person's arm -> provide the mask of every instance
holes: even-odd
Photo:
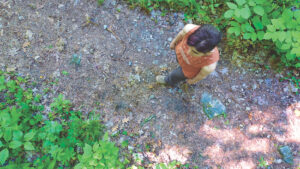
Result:
[[[175,49],[176,44],[182,40],[186,33],[190,31],[192,29],[198,25],[191,24],[187,24],[177,35],[172,41],[170,45],[171,50],[172,49]]]
[[[199,81],[203,79],[209,75],[210,73],[214,71],[217,65],[217,62],[214,63],[209,65],[202,68],[200,72],[193,78],[191,79],[189,79],[186,81],[190,84],[194,84]]]

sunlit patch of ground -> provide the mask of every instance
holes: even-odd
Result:
[[[246,158],[248,159],[244,159],[239,161],[230,161],[226,164],[226,168],[231,169],[252,169],[256,167],[256,165],[251,158]]]
[[[207,139],[212,141],[213,144],[205,149],[203,153],[204,156],[208,157],[205,163],[211,166],[222,166],[222,168],[254,168],[258,166],[258,159],[264,155],[266,163],[271,164],[278,154],[277,145],[275,144],[288,144],[290,143],[295,144],[300,144],[300,118],[297,112],[300,111],[300,103],[294,103],[283,112],[278,111],[274,114],[274,107],[271,108],[263,112],[263,111],[258,110],[251,113],[250,120],[244,129],[237,128],[233,129],[218,129],[209,121],[200,127],[198,134]],[[282,132],[278,134],[274,132],[278,127]]]
[[[293,104],[286,109],[287,121],[288,124],[287,125],[283,125],[283,128],[287,131],[282,135],[276,134],[275,137],[278,140],[282,142],[291,142],[300,144],[300,117],[297,113],[299,110],[300,112],[300,102],[298,102]]]
[[[205,149],[203,155],[209,158],[204,162],[211,166],[221,166],[224,168],[237,168],[235,169],[242,168],[254,168],[257,166],[257,162],[255,158],[259,154],[267,154],[275,150],[274,146],[270,140],[266,138],[253,138],[246,135],[243,130],[237,129],[217,129],[208,123],[203,125],[199,130],[198,133],[210,140],[213,140],[213,144]],[[252,133],[258,133],[262,131],[260,125],[255,125],[249,128]]]
[[[166,145],[164,149],[160,150],[159,154],[157,155],[151,152],[147,152],[145,153],[151,162],[158,163],[168,163],[172,161],[178,161],[184,164],[186,163],[192,153],[192,151],[185,147],[176,146],[172,146]]]

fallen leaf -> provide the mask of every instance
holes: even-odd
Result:
[[[251,121],[253,117],[252,113],[248,113],[248,117]]]
[[[118,130],[118,125],[116,125],[112,128],[112,132],[114,132]]]
[[[25,48],[29,46],[30,46],[31,43],[29,42],[25,42],[22,47]]]
[[[167,69],[168,68],[164,67],[159,70],[163,71],[166,71]]]
[[[158,147],[161,147],[162,145],[162,144],[161,140],[158,140]]]
[[[127,117],[122,120],[123,123],[127,123],[129,121],[129,117]]]
[[[16,70],[16,67],[9,67],[5,70],[8,72],[12,72]]]
[[[153,85],[149,84],[151,85],[148,85],[148,88],[151,89],[153,88]]]

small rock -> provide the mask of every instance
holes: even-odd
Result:
[[[283,92],[286,93],[288,93],[289,89],[289,87],[287,86],[283,88]]]
[[[135,76],[134,74],[134,78],[139,82],[141,81],[140,77],[137,73]]]
[[[261,85],[262,84],[264,80],[262,79],[258,79],[258,83]]]
[[[169,36],[168,41],[171,42],[173,38],[171,36],[170,38]]]
[[[167,56],[168,52],[164,50],[163,52],[162,50],[162,56],[165,57]]]
[[[41,56],[36,56],[33,58],[37,61],[40,57]]]
[[[156,65],[160,63],[159,62],[158,60],[154,60],[152,63]]]
[[[24,16],[19,16],[18,19],[21,20],[19,21],[24,20]]]
[[[114,6],[116,5],[116,1],[114,0],[113,0],[109,3]]]
[[[272,84],[272,79],[265,79],[265,82],[267,86],[271,86]]]
[[[58,7],[60,9],[64,8],[65,5],[63,4],[59,4]]]
[[[77,24],[73,24],[75,25],[72,25],[72,29],[74,32],[77,28],[78,29],[79,26]]]
[[[268,105],[268,101],[265,99],[259,96],[260,97],[255,98],[257,99],[257,103],[261,106],[266,105]]]
[[[182,22],[178,22],[178,26],[177,27],[181,29],[184,27],[184,23]]]
[[[9,54],[10,56],[14,56],[18,53],[18,49],[17,49],[13,47],[14,48],[9,49]]]
[[[218,77],[219,76],[217,72],[218,71],[214,71],[209,75],[213,77]]]
[[[108,128],[112,127],[114,125],[112,121],[107,121],[109,122],[105,123],[105,126]]]
[[[167,64],[163,64],[159,66],[161,70],[162,69],[166,69],[167,68]]]
[[[207,115],[209,119],[213,119],[212,118],[217,116],[226,114],[226,108],[220,100],[216,98],[212,98],[214,97],[210,94],[206,92],[204,92],[201,97],[201,99],[200,101],[203,106],[203,110],[206,115]]]
[[[250,107],[246,107],[246,111],[250,111],[252,109]]]
[[[228,74],[228,68],[224,67],[226,68],[221,69],[220,72],[223,76],[224,75]]]
[[[119,14],[115,14],[116,19],[119,20],[120,18]]]
[[[26,32],[26,37],[29,41],[33,40],[33,35],[32,31],[28,30]]]
[[[54,75],[52,76],[56,78],[61,76],[59,68],[58,70],[54,71],[52,75]]]
[[[276,159],[274,162],[277,164],[280,164],[284,161],[281,159]]]
[[[291,92],[296,93],[298,92],[298,88],[296,88],[294,84],[290,84]]]
[[[155,18],[156,16],[156,11],[154,10],[152,10],[151,13],[150,13],[152,18]]]
[[[174,18],[177,18],[179,16],[177,15],[179,14],[175,13],[173,14]]]
[[[239,86],[234,85],[231,87],[232,91],[237,91],[238,87]]]
[[[108,26],[106,25],[105,25],[102,27],[106,30]]]
[[[253,83],[252,88],[254,91],[257,87],[257,85],[255,84],[254,85]]]
[[[144,133],[144,131],[143,130],[139,130],[139,134],[141,137]]]
[[[284,161],[289,164],[293,164],[293,156],[291,150],[292,149],[288,146],[283,146],[279,148],[278,147],[279,152],[282,156]]]
[[[156,96],[152,95],[148,98],[151,100],[151,99],[155,99],[155,97]]]

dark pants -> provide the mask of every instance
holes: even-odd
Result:
[[[171,86],[173,86],[180,82],[185,80],[187,79],[184,75],[181,67],[179,67],[177,68],[170,73],[165,79],[166,83]]]

